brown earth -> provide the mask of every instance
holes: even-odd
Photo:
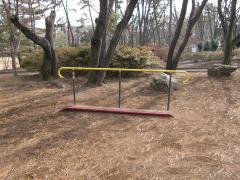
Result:
[[[74,112],[59,112],[58,110],[72,101],[70,80],[64,80],[65,88],[59,89],[41,80],[37,75],[24,75],[17,77],[12,77],[8,75],[0,75],[0,179],[74,179],[203,179],[240,179],[240,71],[236,71],[230,78],[218,79],[208,78],[206,73],[194,73],[189,83],[173,94],[171,105],[171,109],[175,114],[175,118],[167,118],[110,114]],[[165,110],[167,98],[166,94],[153,92],[149,87],[149,77],[142,77],[135,79],[123,79],[123,107]],[[108,80],[104,87],[92,88],[87,88],[83,85],[78,86],[77,101],[87,105],[94,105],[117,106],[117,80]],[[79,78],[77,84],[83,84],[85,78]]]

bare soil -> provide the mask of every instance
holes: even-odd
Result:
[[[0,179],[130,179],[240,179],[240,71],[236,71],[231,77],[220,79],[208,78],[206,73],[193,73],[190,82],[186,85],[182,85],[180,90],[173,92],[171,104],[171,111],[175,113],[175,118],[166,118],[143,116],[137,116],[97,113],[71,112],[58,112],[62,107],[72,102],[71,87],[70,80],[62,80],[65,88],[59,89],[46,82],[41,81],[38,75],[23,75],[16,77],[5,75],[0,75]],[[123,107],[165,110],[167,98],[165,93],[154,92],[149,87],[150,77],[140,77],[133,79],[123,79]],[[86,105],[117,106],[117,80],[107,80],[105,86],[94,88],[88,88],[84,86],[85,78],[79,78],[77,84],[77,102]]]

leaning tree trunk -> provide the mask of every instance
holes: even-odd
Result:
[[[187,10],[188,0],[183,0],[182,7],[180,15],[176,28],[176,30],[169,46],[167,61],[166,69],[172,69],[173,58],[174,56],[174,51],[178,41],[179,37],[181,33],[182,28],[184,21]]]
[[[120,38],[131,17],[136,5],[138,0],[131,0],[122,19],[118,24],[112,38],[111,39],[106,55],[104,59],[101,59],[99,68],[100,67],[108,67],[110,63],[114,52],[116,48]],[[106,72],[102,71],[101,70],[98,74],[97,79],[97,85],[101,85],[102,84],[106,74]]]
[[[171,43],[168,54],[168,60],[167,64],[166,69],[176,70],[179,62],[179,60],[186,46],[191,35],[192,30],[194,26],[199,18],[208,0],[203,0],[201,4],[197,10],[195,10],[195,1],[192,1],[192,8],[188,22],[185,33],[184,38],[175,54],[174,53],[182,28],[183,23],[186,13],[187,1],[189,0],[185,0],[183,4],[183,5],[180,17],[178,23],[177,27],[176,32]]]
[[[44,80],[46,80],[50,78],[52,76],[56,76],[56,59],[55,52],[53,46],[53,34],[55,17],[56,17],[55,11],[51,11],[50,15],[45,20],[46,28],[46,32],[45,37],[43,37],[39,36],[26,26],[22,23],[20,22],[18,17],[17,16],[13,16],[11,17],[11,21],[27,38],[31,40],[42,48],[44,53],[42,66],[41,69],[41,73]]]
[[[111,61],[114,51],[115,50],[121,36],[131,17],[138,0],[131,0],[128,5],[125,13],[121,21],[119,22],[108,47],[107,52],[106,49],[106,38],[107,28],[109,20],[109,18],[111,14],[111,9],[113,1],[111,0],[109,2],[104,0],[100,0],[100,12],[97,22],[98,20],[97,25],[91,41],[91,57],[90,64],[88,64],[92,67],[108,67]],[[90,73],[89,71],[88,85],[101,85],[105,77],[105,72],[97,72],[91,71]]]
[[[191,37],[191,33],[194,26],[202,13],[203,10],[208,0],[203,0],[201,5],[199,7],[197,11],[195,9],[195,5],[196,4],[192,3],[192,10],[190,14],[190,17],[188,22],[187,27],[184,38],[174,58],[172,64],[172,68],[170,69],[176,70],[179,62],[179,60],[187,44],[190,37]]]

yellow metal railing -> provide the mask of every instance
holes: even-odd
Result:
[[[187,71],[179,70],[172,70],[154,69],[134,69],[116,68],[101,68],[83,67],[62,67],[58,69],[58,74],[60,78],[64,78],[62,74],[61,75],[61,71],[65,70],[78,71],[109,71],[130,72],[151,72],[155,73],[159,72],[170,73],[183,73],[185,76],[185,78],[183,82],[185,84],[189,81],[190,77],[190,75]]]

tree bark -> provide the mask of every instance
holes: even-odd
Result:
[[[224,55],[223,64],[229,65],[230,63],[231,65],[232,53],[233,47],[232,42],[233,34],[233,30],[234,22],[236,14],[236,8],[237,0],[232,0],[231,14],[230,19],[229,26],[228,28],[226,37],[224,39]]]
[[[92,29],[94,33],[95,26],[94,28],[94,23],[92,15],[91,8],[89,0],[87,2],[89,14],[91,21]]]
[[[215,40],[213,38],[213,32],[212,23],[212,19],[209,7],[207,7],[208,20],[210,29],[210,33],[211,41]]]
[[[91,39],[91,58],[89,64],[90,67],[98,67],[99,65],[99,60],[101,55],[102,49],[102,43],[106,29],[107,25],[107,19],[109,4],[109,0],[100,0],[100,12],[97,20],[96,21],[96,25],[95,30]],[[95,84],[96,84],[97,80],[96,78],[97,74],[98,73],[94,71],[90,71],[89,74],[88,81],[88,85]]]
[[[92,38],[91,49],[91,54],[90,67],[108,67],[111,61],[114,51],[115,50],[121,36],[131,17],[138,0],[131,0],[128,5],[125,13],[122,19],[118,24],[112,38],[111,38],[107,51],[105,51],[106,49],[106,29],[108,24],[110,15],[111,15],[111,12],[113,1],[111,0],[109,4],[108,1],[102,0],[100,0],[100,14],[99,14],[97,26],[96,25],[95,31]],[[105,77],[105,72],[99,72],[89,71],[88,85],[101,85]],[[101,21],[100,23],[99,21],[100,19]]]
[[[234,24],[236,17],[236,12],[237,0],[232,0],[231,3],[231,11],[229,19],[229,25],[222,11],[222,0],[218,0],[218,12],[221,23],[223,33],[224,39],[223,37],[224,43],[224,55],[223,64],[229,65],[230,63],[231,65],[232,53],[233,47],[234,45],[237,41],[239,35],[234,38],[233,37]]]
[[[61,0],[61,2],[62,6],[63,6],[67,21],[68,34],[68,38],[69,46],[75,46],[74,37],[74,36],[71,24],[70,22],[68,13],[67,0],[66,1],[66,6],[63,1],[64,0]]]
[[[179,36],[177,37],[178,36],[174,37],[171,43],[168,55],[168,60],[167,64],[166,69],[169,69],[176,70],[180,57],[186,46],[191,35],[192,30],[195,24],[199,18],[208,0],[203,0],[200,6],[196,12],[195,9],[195,0],[192,0],[192,8],[188,22],[186,30],[183,41],[180,46],[175,55],[174,56],[174,51],[176,47],[177,41],[178,43]],[[177,24],[177,30],[175,31],[179,32],[176,34],[180,35],[180,34],[182,27],[179,31],[179,27]],[[185,18],[185,14],[184,17],[182,15],[182,11],[179,20],[180,21],[182,21],[182,17],[183,18]],[[183,8],[184,11],[186,11],[186,10],[187,9]],[[184,5],[187,6],[187,5],[188,4]],[[182,24],[182,22],[179,23]],[[185,13],[187,12],[183,12]]]
[[[179,48],[173,60],[172,65],[172,69],[176,70],[177,68],[178,63],[181,55],[185,48],[191,35],[192,30],[195,24],[199,18],[208,0],[203,0],[201,5],[198,9],[196,13],[195,10],[195,5],[196,4],[192,3],[192,9],[188,23],[186,32],[184,38],[184,39]]]
[[[173,8],[173,0],[170,0],[170,4],[169,9],[170,7],[169,21],[169,32],[168,41],[170,46],[172,34],[172,22],[173,12],[172,14],[173,10],[172,12]]]
[[[7,19],[8,28],[10,36],[9,40],[10,48],[12,63],[13,74],[16,76],[18,75],[17,70],[16,64],[16,60],[18,49],[17,43],[18,44],[16,37],[16,29],[15,29],[13,24],[12,24],[10,19],[11,13],[11,4],[10,0],[8,0],[8,3],[5,2],[5,0],[2,0],[3,6],[4,9],[6,13]],[[17,6],[15,7],[18,7],[18,3]]]
[[[35,43],[39,45],[43,49],[44,53],[43,64],[42,62],[41,73],[44,80],[50,79],[48,78],[51,76],[56,76],[56,61],[55,52],[53,48],[53,33],[55,17],[56,17],[55,11],[51,11],[50,16],[45,19],[46,27],[46,32],[45,37],[41,37],[36,34],[26,26],[22,23],[19,20],[17,16],[12,16],[10,19],[13,24],[29,39],[33,41]]]
[[[136,5],[138,0],[131,0],[127,7],[126,11],[122,19],[118,24],[112,38],[111,38],[110,42],[106,55],[104,59],[101,59],[100,66],[101,67],[108,67],[110,63],[114,52],[116,48],[122,33],[127,25],[131,17]],[[99,74],[98,78],[97,76],[97,85],[101,85],[102,84],[106,74],[106,72],[102,71]]]
[[[169,47],[167,62],[166,69],[171,69],[172,67],[172,65],[174,53],[175,48],[181,32],[185,17],[187,10],[188,0],[183,0],[182,7],[179,19],[177,25],[175,33]]]

